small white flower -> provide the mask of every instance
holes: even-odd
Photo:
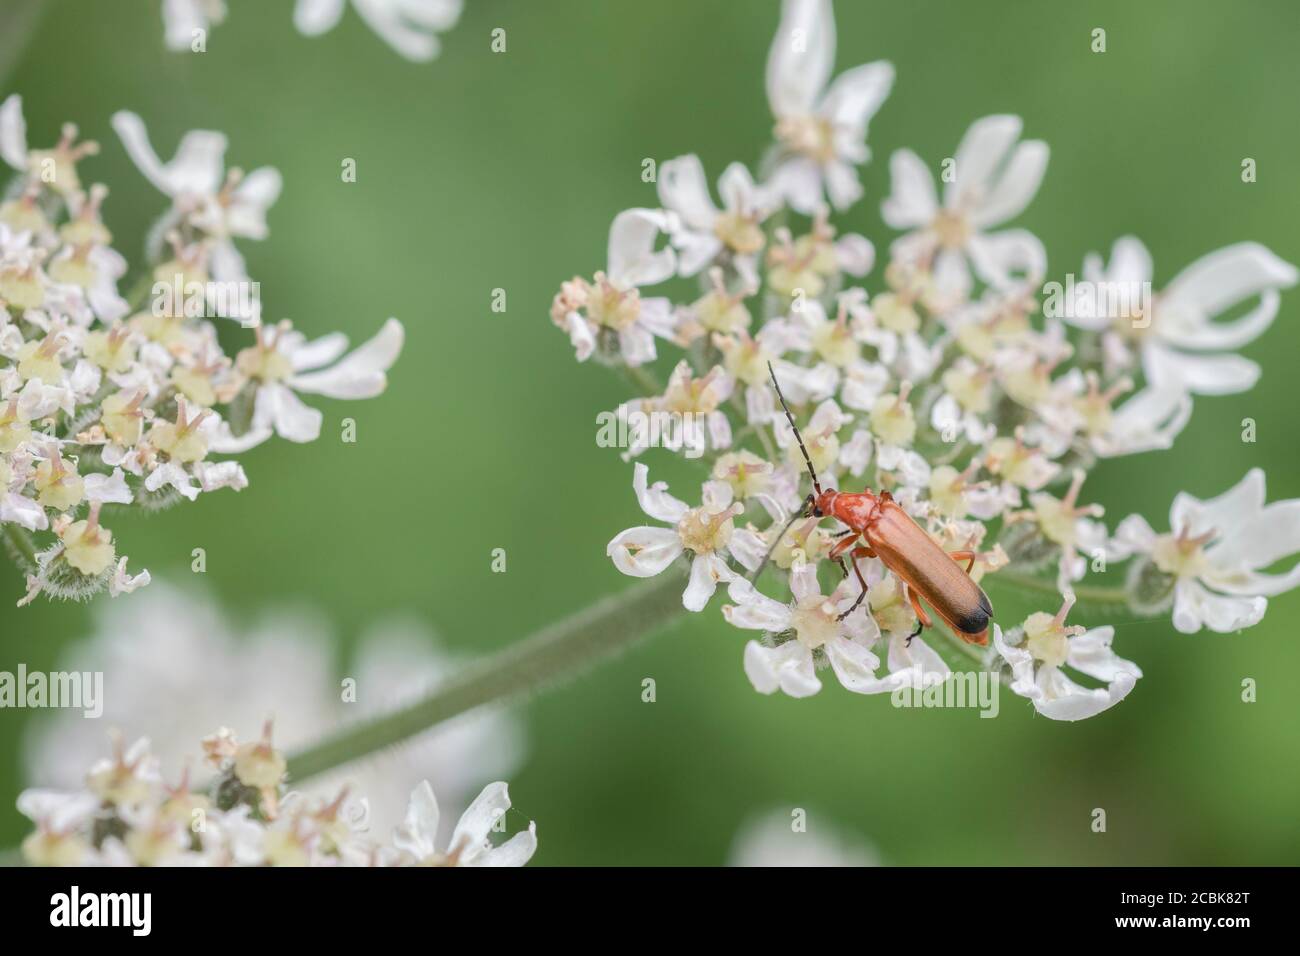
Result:
[[[731,445],[732,433],[729,418],[718,408],[732,393],[734,382],[719,365],[702,376],[695,376],[688,361],[682,360],[674,369],[663,395],[623,403],[616,412],[621,420],[627,422],[629,433],[629,446],[623,457],[627,461],[655,445],[673,451],[683,451],[688,458],[699,458],[707,448],[724,449]]]
[[[1257,338],[1272,324],[1280,303],[1279,289],[1295,286],[1298,270],[1258,243],[1242,242],[1209,253],[1183,269],[1158,295],[1149,296],[1153,273],[1152,257],[1140,240],[1126,236],[1114,242],[1109,263],[1103,266],[1100,255],[1090,255],[1084,264],[1084,279],[1114,293],[1099,303],[1110,307],[1079,310],[1065,320],[1079,327],[1103,333],[1104,346],[1112,366],[1127,366],[1136,350],[1149,383],[1157,387],[1178,389],[1195,394],[1223,395],[1245,391],[1253,387],[1261,373],[1257,364],[1232,352]],[[1214,322],[1215,317],[1258,295],[1258,304],[1245,314],[1229,322]],[[1148,291],[1150,315],[1133,306],[1141,289]]]
[[[78,128],[73,124],[64,124],[59,142],[52,148],[45,150],[29,149],[25,120],[22,110],[22,100],[20,94],[11,94],[0,106],[0,157],[14,169],[28,175],[31,180],[39,181],[69,199],[80,191],[81,185],[77,175],[76,164],[81,158],[99,153],[99,145],[91,140],[77,144]]]
[[[810,216],[822,202],[823,192],[837,209],[847,208],[863,195],[856,167],[871,158],[865,142],[868,124],[890,92],[895,74],[892,65],[883,61],[855,67],[829,83],[837,45],[831,0],[785,0],[780,23],[767,62],[766,83],[768,98],[776,123],[776,133],[782,156],[769,181],[772,188],[785,196],[792,209]]]
[[[702,163],[695,154],[671,159],[661,165],[658,176],[659,197],[666,210],[676,215],[670,238],[678,251],[678,272],[684,276],[693,276],[726,251],[742,277],[757,287],[756,257],[766,242],[761,225],[775,205],[764,189],[755,183],[747,168],[742,163],[733,163],[725,169],[717,184],[724,208],[720,209],[712,202]]]
[[[791,697],[809,697],[821,689],[821,683],[815,674],[814,651],[823,653],[843,686],[855,692],[865,692],[862,685],[874,682],[879,661],[869,647],[881,635],[874,619],[861,607],[841,619],[841,615],[853,607],[861,588],[852,574],[828,596],[821,593],[815,566],[800,560],[793,565],[789,578],[794,603],[785,605],[762,594],[743,578],[736,579],[729,585],[729,595],[736,604],[723,606],[724,618],[734,626],[780,635],[793,632],[790,639],[773,647],[751,640],[744,650],[744,670],[758,692],[770,695],[779,689]]]
[[[1105,514],[1101,505],[1078,506],[1077,501],[1086,473],[1077,468],[1072,475],[1072,482],[1065,496],[1060,499],[1043,491],[1031,494],[1032,516],[1044,537],[1059,547],[1061,552],[1058,564],[1057,586],[1064,593],[1069,591],[1072,582],[1080,580],[1086,573],[1090,561],[1105,553],[1107,538],[1106,528],[1094,519]]]
[[[974,122],[963,138],[955,156],[955,178],[945,184],[943,205],[939,204],[931,171],[916,154],[906,149],[895,152],[891,159],[891,195],[882,203],[882,215],[888,225],[898,230],[912,230],[894,241],[894,254],[905,262],[928,265],[938,289],[965,299],[973,285],[968,260],[982,280],[994,286],[1010,286],[1017,275],[1033,280],[1044,275],[1047,257],[1038,239],[1024,230],[987,231],[1019,215],[1036,193],[1047,165],[1049,149],[1043,141],[1018,141],[1022,126],[1019,116],[995,115]]]
[[[1068,597],[1056,617],[1041,612],[1033,615],[1025,622],[1025,640],[1021,646],[1007,646],[999,625],[994,625],[994,646],[1012,670],[1012,692],[1030,700],[1038,712],[1054,720],[1074,721],[1093,716],[1115,705],[1131,692],[1142,673],[1136,664],[1118,657],[1111,648],[1115,628],[1106,626],[1090,629],[1064,626],[1064,619],[1074,599]],[[1085,688],[1061,671],[1064,665],[1104,683],[1105,687]]]
[[[266,214],[279,197],[282,186],[281,174],[273,167],[261,167],[247,174],[236,168],[226,173],[223,162],[228,140],[224,134],[213,130],[193,130],[184,135],[174,157],[164,164],[152,147],[143,120],[135,113],[121,110],[112,117],[112,124],[136,167],[161,192],[173,201],[172,217],[198,230],[207,238],[207,270],[215,281],[226,283],[246,283],[250,281],[244,259],[233,243],[234,238],[261,240],[268,236]],[[259,309],[250,314],[231,314],[252,325],[260,320]]]
[[[109,584],[110,596],[116,597],[133,592],[151,583],[151,574],[147,569],[136,575],[132,576],[127,571],[128,558],[122,556],[116,565],[113,576]]]
[[[236,451],[269,437],[272,432],[294,442],[310,442],[319,437],[323,416],[321,412],[304,404],[295,393],[301,392],[348,400],[371,398],[383,393],[387,384],[386,371],[394,364],[404,344],[404,328],[398,320],[390,317],[374,337],[345,356],[349,339],[339,332],[310,341],[286,322],[270,330],[258,327],[258,344],[241,352],[236,364],[255,384],[257,392],[250,431],[234,443],[213,444],[214,451]]]
[[[552,320],[569,334],[579,362],[589,359],[597,347],[597,336],[603,332],[616,338],[619,355],[631,367],[656,359],[655,336],[671,337],[676,321],[668,298],[642,298],[637,287],[657,284],[671,277],[676,272],[676,256],[671,246],[656,251],[655,244],[660,234],[674,229],[675,216],[658,210],[636,208],[623,211],[612,222],[608,243],[606,272],[597,272],[591,284],[580,278],[565,284],[552,305]]]
[[[701,506],[693,509],[668,493],[665,481],[648,486],[648,467],[638,462],[634,467],[633,487],[643,512],[673,527],[641,526],[627,529],[613,538],[607,546],[607,554],[621,573],[638,577],[651,577],[663,572],[687,550],[693,554],[689,581],[683,596],[683,607],[694,612],[702,611],[715,592],[718,582],[731,582],[736,576],[727,563],[728,548],[734,529],[734,517],[744,511],[743,505],[735,501],[731,486],[726,481],[708,481],[703,486]]]
[[[462,11],[464,0],[352,0],[353,7],[370,28],[394,50],[407,59],[414,61],[428,61],[437,57],[441,49],[437,34],[453,29]],[[293,13],[295,26],[304,35],[315,36],[333,29],[341,18],[346,4],[344,0],[298,0]]]
[[[1123,377],[1104,390],[1100,387],[1098,375],[1092,371],[1085,373],[1074,367],[1053,384],[1059,386],[1041,410],[1041,428],[1027,428],[1027,434],[1041,436],[1044,445],[1056,443],[1063,452],[1075,435],[1080,433],[1098,457],[1107,458],[1170,448],[1190,419],[1193,408],[1192,396],[1177,386],[1147,387],[1115,407],[1118,396],[1132,388],[1132,381]]]
[[[174,157],[165,164],[153,149],[142,118],[129,111],[120,111],[112,116],[112,123],[129,155],[142,174],[162,193],[172,199],[176,209],[208,234],[220,239],[232,237],[260,240],[267,237],[266,213],[278,198],[282,185],[281,175],[272,167],[261,167],[246,175],[237,170],[225,171],[223,162],[228,140],[223,133],[211,130],[194,130],[184,134]]]
[[[86,475],[84,482],[84,493],[86,501],[119,504],[129,504],[134,500],[121,468],[115,468],[111,475],[97,473]]]
[[[461,817],[452,834],[446,852],[436,849],[440,814],[436,798],[428,782],[424,780],[412,793],[404,824],[394,833],[394,844],[421,864],[451,866],[523,866],[532,858],[537,846],[535,823],[530,821],[527,831],[520,831],[500,845],[493,845],[488,837],[511,806],[506,782],[496,782],[486,786]]]
[[[1258,624],[1267,609],[1267,598],[1300,587],[1300,563],[1280,575],[1259,571],[1288,556],[1300,553],[1300,498],[1265,504],[1265,477],[1262,469],[1251,469],[1237,485],[1215,498],[1203,501],[1183,492],[1176,496],[1171,507],[1168,533],[1158,535],[1140,515],[1131,515],[1121,522],[1115,534],[1115,544],[1129,553],[1147,556],[1161,572],[1173,578],[1173,625],[1182,633],[1194,633],[1203,628],[1226,634]]]

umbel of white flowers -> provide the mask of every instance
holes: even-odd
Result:
[[[663,163],[658,208],[621,211],[610,229],[605,271],[563,282],[550,315],[572,342],[577,358],[627,369],[641,392],[616,411],[622,417],[669,414],[704,424],[694,442],[659,442],[659,451],[692,453],[710,467],[697,492],[678,498],[636,460],[631,485],[648,522],[615,534],[606,551],[620,572],[641,578],[689,565],[682,604],[697,613],[725,586],[724,620],[759,635],[744,646],[743,667],[757,691],[802,697],[819,691],[824,667],[852,693],[875,694],[944,681],[959,644],[912,639],[918,618],[897,575],[876,558],[860,559],[869,593],[852,614],[861,586],[827,559],[840,529],[816,517],[797,518],[809,488],[804,462],[769,381],[769,362],[797,416],[822,487],[885,490],[947,551],[974,551],[973,579],[993,576],[1060,592],[1059,609],[1035,614],[1013,629],[993,628],[992,649],[977,663],[999,667],[1010,688],[1051,719],[1080,719],[1110,707],[1131,691],[1142,671],[1113,650],[1117,629],[1066,624],[1079,581],[1127,560],[1126,584],[1108,594],[1144,615],[1168,610],[1178,631],[1235,631],[1259,622],[1271,596],[1300,585],[1300,565],[1275,576],[1262,570],[1300,550],[1300,500],[1266,504],[1263,473],[1254,469],[1235,487],[1209,502],[1178,494],[1164,534],[1132,515],[1110,532],[1100,507],[1081,498],[1087,473],[1106,458],[1169,449],[1190,418],[1194,396],[1239,392],[1254,386],[1261,370],[1233,351],[1265,332],[1298,272],[1260,244],[1243,242],[1206,254],[1153,294],[1151,256],[1135,237],[1117,240],[1108,263],[1092,255],[1066,294],[1046,294],[1047,255],[1038,237],[1012,224],[1033,198],[1049,163],[1046,143],[1023,138],[1020,118],[1000,114],[976,120],[959,142],[941,194],[928,164],[908,149],[890,157],[892,189],[880,206],[884,221],[898,232],[873,288],[852,284],[875,265],[876,247],[863,236],[838,234],[829,215],[859,201],[868,124],[893,87],[887,62],[855,67],[832,79],[836,31],[829,0],[786,0],[768,61],[766,87],[777,138],[757,177],[739,162],[725,167],[714,201],[702,162],[691,154]],[[679,304],[647,290],[675,276],[701,276],[699,295]],[[683,353],[666,384],[656,384],[648,367],[666,347]],[[1252,299],[1254,307],[1232,322],[1216,319]],[[774,595],[756,579],[764,568],[775,568]],[[638,459],[654,443],[638,439],[624,453]]]
[[[116,736],[112,756],[95,763],[87,772],[83,791],[26,790],[18,797],[18,809],[36,825],[22,844],[22,853],[29,864],[51,866],[523,866],[537,849],[535,823],[505,840],[493,836],[504,832],[511,803],[505,782],[488,784],[462,815],[445,847],[436,842],[441,812],[431,787],[424,781],[412,792],[404,823],[395,829],[388,842],[375,842],[366,831],[366,800],[351,797],[345,787],[330,801],[284,790],[285,759],[272,743],[269,721],[260,740],[241,744],[225,727],[201,741],[205,758],[218,775],[209,788],[193,789],[187,768],[174,786],[166,783],[144,737],[128,747]]]
[[[81,184],[79,163],[99,151],[97,143],[78,143],[76,126],[66,125],[59,143],[47,149],[29,147],[21,99],[15,94],[0,104],[0,158],[14,171],[0,207],[0,536],[27,579],[24,605],[40,594],[79,600],[106,589],[115,596],[148,582],[148,571],[132,575],[105,520],[111,507],[159,509],[221,489],[242,490],[249,482],[240,461],[225,456],[245,452],[274,435],[302,443],[319,437],[323,414],[298,398],[301,393],[351,400],[379,395],[404,342],[403,325],[390,318],[370,341],[348,354],[348,338],[336,332],[310,341],[287,321],[265,326],[257,296],[226,294],[256,288],[234,241],[267,237],[266,214],[281,190],[280,174],[267,166],[249,173],[225,166],[226,137],[201,129],[185,134],[174,157],[165,163],[154,150],[138,115],[121,111],[112,121],[130,158],[171,203],[155,229],[150,258],[135,269],[137,292],[124,299],[117,285],[130,270],[101,215],[108,187]],[[214,320],[233,318],[248,329],[249,344],[232,357],[223,352]]]

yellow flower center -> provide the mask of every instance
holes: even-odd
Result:
[[[831,163],[836,157],[834,138],[834,127],[830,120],[817,116],[793,116],[780,118],[775,127],[775,137],[790,150],[809,157],[822,164]]]
[[[639,292],[635,288],[627,290],[620,290],[598,273],[595,286],[590,291],[587,302],[588,317],[595,323],[616,330],[623,330],[634,324],[639,316],[640,308]]]
[[[824,645],[839,633],[839,624],[834,606],[821,595],[814,595],[800,602],[792,613],[792,625],[800,642],[810,649],[815,649]]]
[[[728,211],[719,215],[714,224],[714,233],[720,240],[735,252],[742,255],[756,254],[764,246],[764,233],[753,218],[734,211]]]
[[[956,249],[963,248],[967,243],[972,233],[972,228],[965,214],[961,212],[947,209],[940,209],[933,222],[932,227],[941,247],[948,249]]]
[[[676,527],[677,532],[684,546],[697,554],[708,554],[726,547],[734,530],[733,518],[738,506],[734,505],[723,511],[714,513],[703,507],[692,509],[680,519]]]
[[[910,445],[915,435],[916,427],[913,409],[902,396],[888,393],[877,398],[870,413],[870,424],[872,432],[883,441],[889,444],[904,446]]]

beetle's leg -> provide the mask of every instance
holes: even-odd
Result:
[[[838,616],[836,621],[842,621],[861,605],[868,593],[868,586],[857,563],[857,559],[865,548],[857,548],[849,555],[861,589],[859,594],[852,606]]]
[[[848,536],[842,536],[832,549],[829,556],[833,560],[838,560],[847,552],[854,547],[857,539],[856,534]]]
[[[911,589],[910,585],[904,584],[904,594],[909,601],[918,619],[917,628],[906,638],[909,646],[912,639],[919,635],[923,629],[932,626],[932,621],[920,604],[917,594]]]
[[[836,562],[840,563],[840,570],[847,579],[849,575],[849,565],[844,563],[844,558],[836,557]],[[845,528],[844,531],[837,531],[830,537],[843,537],[846,535],[853,535],[853,528]],[[836,544],[843,544],[837,540]]]
[[[969,574],[975,562],[977,556],[976,552],[969,550],[961,550],[948,553],[952,558],[959,563],[963,560],[968,560],[965,571]]]

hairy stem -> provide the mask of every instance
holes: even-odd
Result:
[[[288,759],[288,776],[291,785],[402,741],[451,718],[492,702],[504,701],[571,678],[665,626],[684,613],[682,602],[683,577],[670,571],[605,599],[463,669],[422,699],[397,711],[349,727]]]

